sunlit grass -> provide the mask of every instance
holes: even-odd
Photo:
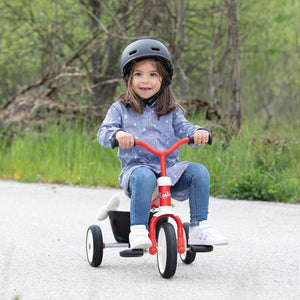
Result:
[[[96,132],[91,133],[85,128],[73,128],[69,127],[62,129],[54,124],[41,133],[30,131],[23,135],[15,135],[13,142],[9,147],[1,147],[1,152],[0,173],[2,177],[15,179],[27,182],[52,182],[70,184],[110,186],[114,187],[118,186],[118,174],[121,166],[116,158],[116,151],[102,147],[98,143],[96,139]]]
[[[211,195],[233,199],[263,200],[267,201],[300,202],[300,190],[299,186],[300,170],[300,135],[296,126],[291,126],[285,135],[277,127],[263,132],[259,124],[254,122],[245,122],[238,136],[224,139],[224,135],[213,129],[213,145],[195,148],[184,145],[181,148],[181,159],[202,163],[209,169],[211,180]],[[32,130],[25,133],[16,133],[12,140],[3,138],[0,147],[0,177],[27,182],[46,182],[88,186],[119,187],[118,178],[120,170],[120,164],[117,158],[117,151],[100,146],[96,138],[97,128],[91,129],[84,126],[65,126],[52,125],[38,133]],[[197,119],[192,121],[197,124]]]
[[[193,151],[182,147],[181,158],[187,160],[195,161],[206,165],[210,172],[211,178],[211,194],[216,196],[234,199],[263,200],[271,201],[300,202],[300,190],[299,186],[300,170],[300,138],[298,130],[290,128],[288,135],[282,135],[278,129],[272,128],[264,133],[260,126],[254,122],[250,123],[245,123],[237,137],[231,137],[230,142],[224,142],[222,136],[214,135],[214,141],[212,146],[200,147]]]

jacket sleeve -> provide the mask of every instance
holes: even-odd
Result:
[[[122,128],[122,115],[120,111],[120,107],[118,104],[120,103],[116,103],[112,104],[107,113],[103,122],[98,131],[97,137],[98,141],[101,145],[105,147],[109,147],[111,146],[110,141],[113,136],[116,132]]]
[[[194,135],[195,131],[200,130],[205,130],[209,132],[211,132],[209,130],[198,125],[194,125],[187,120],[184,116],[181,110],[182,109],[177,108],[174,112],[173,123],[175,134],[179,139],[187,137],[192,136]]]

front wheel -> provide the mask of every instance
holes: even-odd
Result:
[[[98,267],[101,264],[103,256],[103,241],[102,232],[99,226],[95,225],[91,225],[88,229],[87,231],[86,238],[86,251],[87,259],[90,265],[94,267]]]
[[[162,277],[167,278],[171,277],[175,274],[177,265],[177,249],[176,234],[173,225],[167,222],[162,224],[159,229],[157,241],[157,262],[159,271]]]
[[[185,252],[182,254],[180,254],[180,257],[182,261],[186,264],[190,264],[195,260],[196,254],[195,252],[190,252],[192,251],[188,250],[188,243],[189,227],[189,223],[183,223],[184,234],[185,240]]]

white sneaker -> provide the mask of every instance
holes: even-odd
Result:
[[[201,221],[198,226],[190,226],[189,229],[189,234],[188,243],[191,245],[224,245],[228,244],[228,239],[219,233],[206,221]]]
[[[143,225],[135,225],[130,227],[131,229],[131,233],[130,231],[129,238],[130,248],[133,249],[147,249],[152,246],[152,243],[149,237],[149,233],[145,226]]]

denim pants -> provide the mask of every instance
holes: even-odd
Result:
[[[171,187],[171,193],[175,194],[188,188],[189,192],[190,220],[191,226],[195,226],[199,224],[200,221],[207,220],[209,199],[209,184],[210,178],[209,173],[205,166],[200,164],[192,163],[191,162],[176,184]],[[152,194],[157,182],[157,175],[153,171],[146,167],[140,167],[131,172],[129,183],[129,191],[131,195],[130,218],[131,225],[145,225],[148,229],[148,221],[151,205]]]

